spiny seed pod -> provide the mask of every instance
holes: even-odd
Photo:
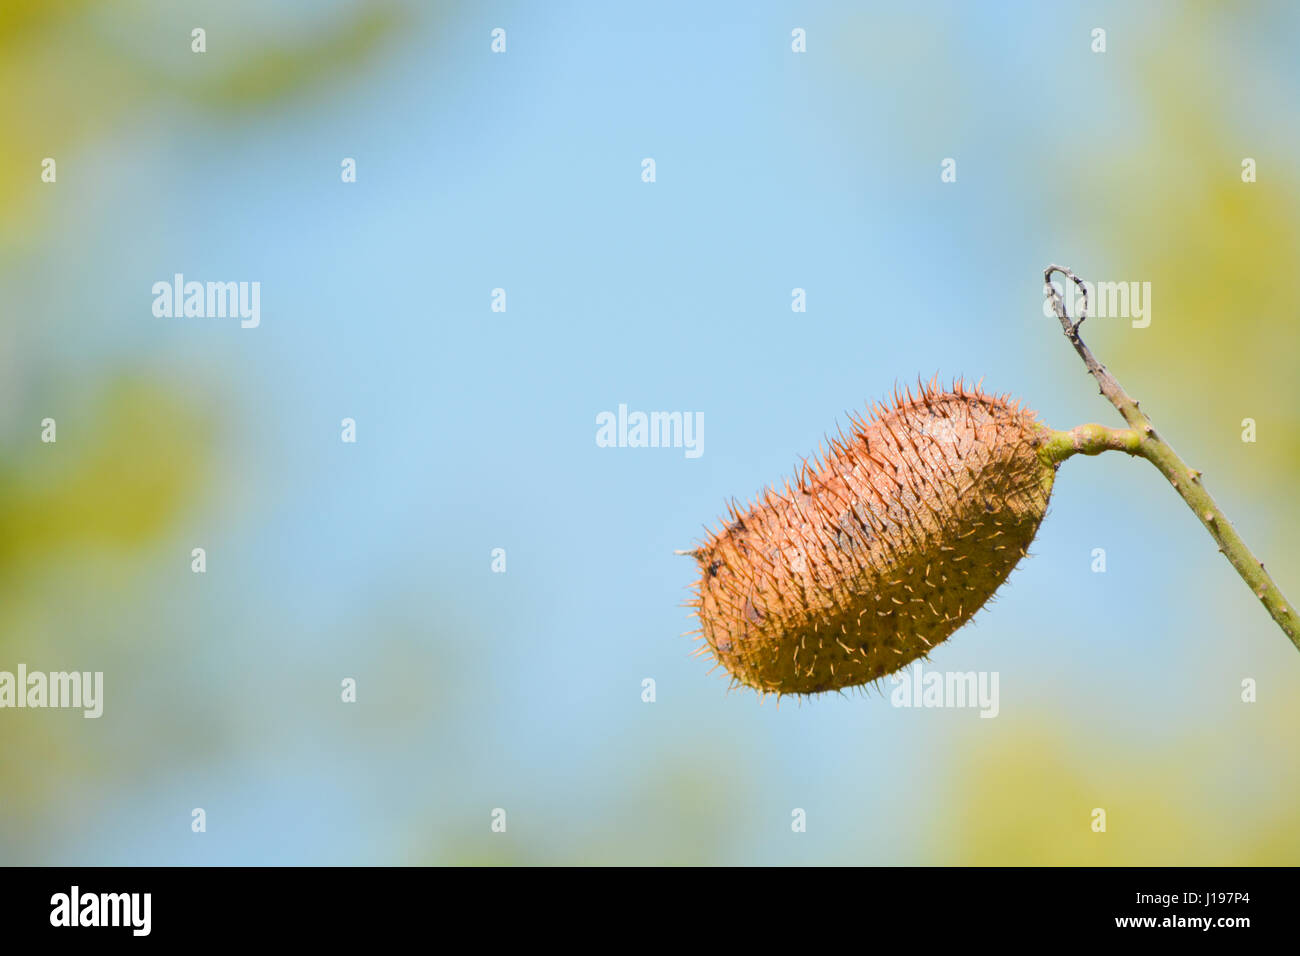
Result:
[[[701,571],[694,605],[707,648],[737,682],[764,692],[805,694],[840,689],[878,680],[926,654],[974,615],[991,597],[1026,551],[1047,509],[1056,467],[1040,450],[1053,432],[1020,404],[957,384],[942,392],[934,381],[913,394],[895,395],[891,407],[874,406],[866,419],[850,416],[851,434],[841,434],[780,493],[769,488],[744,512],[730,505],[731,519],[693,552]]]

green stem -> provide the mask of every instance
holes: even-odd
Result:
[[[1218,547],[1295,646],[1300,650],[1300,616],[1238,534],[1226,516],[1203,486],[1200,472],[1189,467],[1156,431],[1150,419],[1104,367],[1095,358],[1079,336],[1078,329],[1086,317],[1087,297],[1082,281],[1067,269],[1052,265],[1044,273],[1045,282],[1064,332],[1105,395],[1122,415],[1130,428],[1114,429],[1095,424],[1081,425],[1067,432],[1052,431],[1039,453],[1055,464],[1077,454],[1096,455],[1109,450],[1117,450],[1144,458],[1159,469],[1196,515],[1217,543]],[[1084,291],[1083,307],[1078,322],[1070,322],[1060,297],[1050,282],[1051,274],[1058,271],[1075,281]]]

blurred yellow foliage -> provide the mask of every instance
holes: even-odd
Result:
[[[206,110],[249,110],[288,95],[320,88],[326,80],[347,74],[374,55],[383,40],[396,34],[408,18],[403,6],[390,2],[359,3],[346,8],[321,30],[283,31],[272,36],[245,28],[239,35],[225,35],[221,48],[211,48],[189,68],[177,68],[176,63],[189,64],[189,29],[174,31],[173,45],[165,50],[138,40],[156,32],[167,11],[166,4],[115,4],[110,16],[100,18],[100,5],[81,0],[8,0],[0,5],[0,88],[10,94],[0,99],[0,128],[4,129],[6,148],[0,152],[0,239],[26,244],[33,224],[25,214],[40,187],[41,159],[53,156],[62,168],[71,150],[148,106],[170,96]]]
[[[134,379],[122,379],[109,386],[85,417],[57,422],[57,442],[39,444],[33,431],[30,446],[38,450],[0,467],[0,582],[17,572],[19,565],[36,561],[41,555],[76,546],[137,548],[161,533],[186,503],[198,496],[209,462],[210,426],[198,411],[179,402],[168,388]]]
[[[1043,720],[1008,727],[982,741],[963,741],[928,853],[933,862],[945,864],[1019,866],[1294,865],[1300,858],[1300,824],[1289,796],[1300,786],[1300,739],[1287,731],[1300,717],[1300,706],[1283,706],[1280,713],[1265,712],[1263,704],[1239,704],[1242,716],[1225,718],[1209,735],[1199,724],[1166,745],[1138,744],[1109,730],[1071,730]],[[1093,831],[1094,809],[1105,810],[1105,832]],[[1249,760],[1239,761],[1243,738],[1251,741]],[[1249,812],[1241,813],[1234,801],[1249,800]]]
[[[1235,482],[1268,483],[1267,493],[1295,515],[1294,496],[1277,494],[1292,487],[1300,456],[1300,376],[1294,367],[1300,340],[1291,277],[1300,257],[1300,175],[1291,161],[1295,124],[1278,131],[1242,126],[1221,92],[1220,74],[1205,67],[1213,61],[1226,70],[1222,57],[1225,41],[1203,10],[1175,8],[1160,35],[1161,45],[1134,59],[1130,84],[1149,128],[1130,150],[1106,150],[1104,163],[1081,155],[1079,174],[1089,186],[1079,194],[1106,198],[1071,209],[1071,219],[1084,227],[1106,270],[1118,273],[1088,278],[1151,281],[1154,303],[1152,326],[1119,332],[1098,358],[1118,361],[1117,376],[1145,405],[1178,448],[1178,434],[1194,434],[1201,448],[1212,447],[1210,460],[1191,463],[1206,470],[1213,487],[1215,471],[1227,471]],[[1257,419],[1258,443],[1241,442],[1241,420]],[[1242,163],[1248,157],[1258,163],[1258,182],[1243,182]]]

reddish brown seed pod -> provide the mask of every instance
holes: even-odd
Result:
[[[983,607],[1027,550],[1046,511],[1056,467],[1040,450],[1052,431],[1018,403],[958,384],[942,392],[933,381],[862,418],[850,416],[851,434],[842,434],[779,492],[769,488],[744,512],[732,507],[730,519],[693,552],[701,568],[694,605],[706,646],[737,682],[764,692],[807,694],[870,683],[925,655]]]

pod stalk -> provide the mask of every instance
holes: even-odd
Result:
[[[1105,367],[1098,362],[1079,335],[1079,328],[1087,316],[1087,285],[1069,269],[1052,264],[1044,270],[1045,293],[1049,297],[1064,333],[1105,395],[1128,423],[1129,429],[1114,429],[1095,424],[1081,425],[1067,432],[1052,431],[1039,450],[1040,456],[1056,464],[1076,454],[1094,455],[1114,449],[1144,458],[1156,467],[1168,480],[1216,542],[1220,550],[1296,648],[1300,651],[1300,616],[1251,551],[1203,485],[1201,472],[1190,467],[1156,431],[1151,421]],[[1070,321],[1060,293],[1050,280],[1055,271],[1073,281],[1083,293],[1079,319]]]

